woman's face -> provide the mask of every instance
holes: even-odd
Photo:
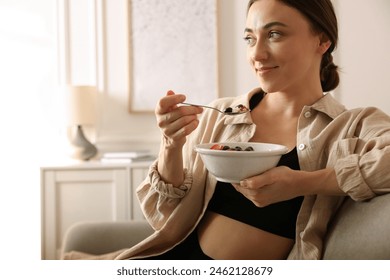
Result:
[[[295,9],[285,5],[281,2],[276,0],[259,0],[253,4],[248,12],[244,37],[247,43],[247,56],[249,61],[259,80],[260,85],[265,92],[269,92],[299,90],[308,86],[312,83],[320,83],[319,72],[322,55],[326,49],[321,43],[320,36],[315,34],[312,30],[309,23],[303,15]]]

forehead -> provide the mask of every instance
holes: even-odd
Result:
[[[286,27],[300,29],[309,27],[309,23],[305,17],[296,9],[286,5],[282,2],[277,0],[260,0],[253,3],[248,12],[247,17],[246,23],[246,27],[255,31],[258,31],[268,24],[274,22],[278,22],[283,23]]]

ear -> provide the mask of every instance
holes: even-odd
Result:
[[[329,39],[323,32],[320,36],[320,40],[318,48],[319,53],[322,55],[327,52],[330,47],[331,47],[332,43]]]

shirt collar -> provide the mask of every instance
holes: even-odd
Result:
[[[329,93],[327,93],[321,98],[312,105],[310,106],[305,106],[304,110],[308,108],[314,109],[327,115],[331,118],[334,119],[339,115],[346,110],[345,106],[340,103]],[[242,114],[240,115],[234,115],[236,116],[226,115],[224,117],[224,125],[247,124],[254,124],[251,114]],[[234,100],[235,104],[242,104],[248,108],[249,108],[249,102],[253,95],[263,92],[261,88],[255,88],[247,94],[239,96]]]
[[[345,106],[340,103],[329,93],[327,93],[320,99],[311,106],[306,106],[308,107],[323,113],[327,115],[331,118],[334,119],[346,110]]]

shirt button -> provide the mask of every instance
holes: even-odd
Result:
[[[310,118],[312,115],[313,114],[309,111],[307,111],[304,113],[304,117],[306,118]]]
[[[305,149],[306,147],[306,145],[302,143],[303,144],[299,144],[298,149],[301,151]]]

